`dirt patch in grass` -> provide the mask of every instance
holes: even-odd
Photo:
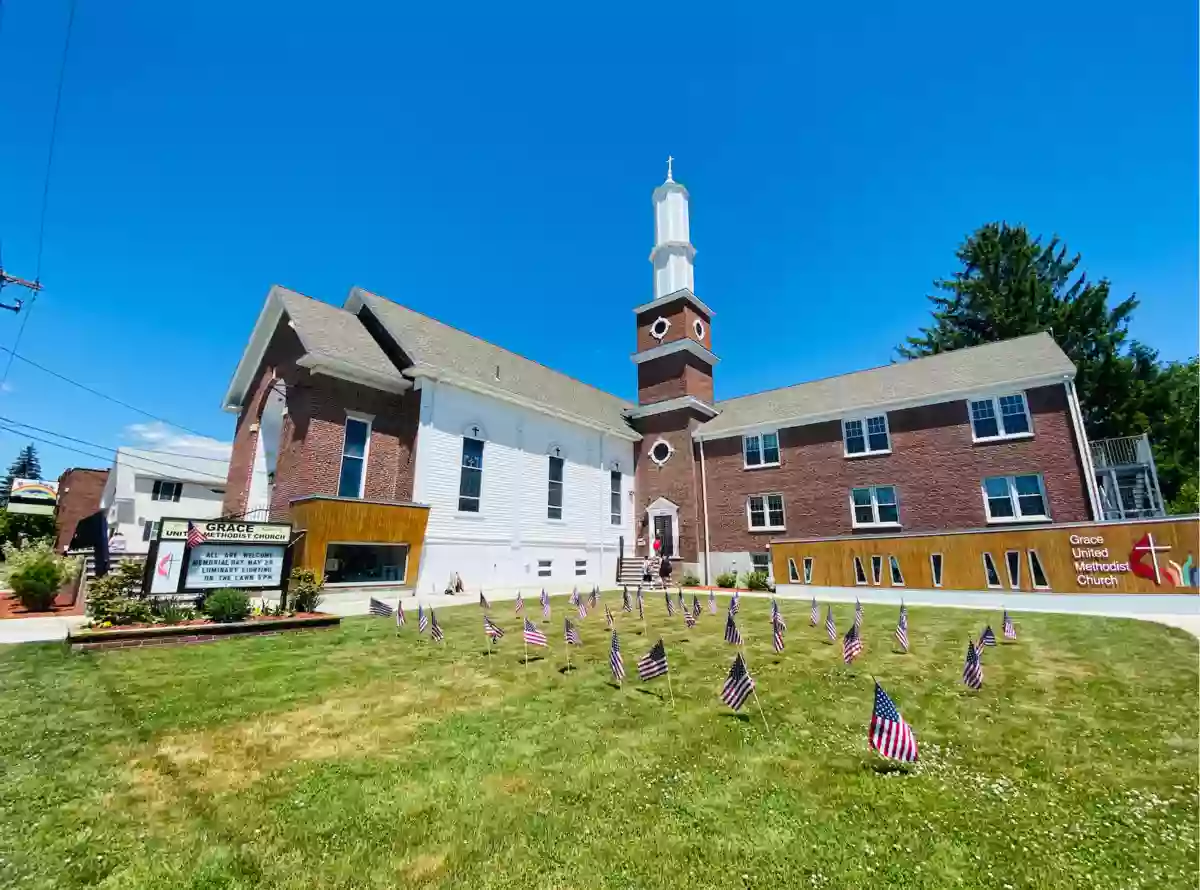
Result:
[[[426,882],[440,875],[445,870],[446,858],[445,853],[423,853],[409,860],[403,865],[402,870],[407,878],[412,881]]]

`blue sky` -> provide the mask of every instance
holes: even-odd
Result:
[[[47,288],[29,319],[20,351],[37,362],[202,433],[228,439],[234,422],[218,406],[269,285],[277,282],[337,304],[359,284],[617,394],[633,396],[633,307],[650,297],[651,191],[662,179],[668,152],[691,194],[697,294],[716,310],[717,398],[886,363],[903,337],[927,321],[929,282],[955,270],[954,248],[977,225],[999,218],[1065,237],[1093,277],[1108,276],[1120,297],[1136,290],[1142,301],[1133,332],[1171,359],[1192,356],[1197,344],[1197,22],[1194,2],[1011,4],[784,5],[750,12],[698,5],[511,8],[465,4],[182,3],[79,1],[50,196],[42,277]],[[31,275],[47,138],[68,0],[8,0],[0,39],[0,103],[7,124],[0,145],[0,231],[6,268]],[[110,446],[146,440],[166,449],[184,444],[171,430],[127,428],[146,418],[96,399],[18,361],[0,398],[1,415]],[[100,461],[41,445],[45,474]],[[11,346],[20,319],[2,314],[0,345]],[[0,432],[0,462],[21,442]]]

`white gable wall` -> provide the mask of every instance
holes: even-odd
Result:
[[[422,381],[413,500],[431,507],[418,585],[419,593],[442,592],[452,571],[458,571],[469,590],[565,590],[615,584],[618,541],[624,536],[627,553],[632,553],[633,443],[524,408],[444,384]],[[478,514],[457,511],[463,438],[476,429],[484,444],[481,506]],[[549,456],[556,446],[564,459],[563,520],[552,520],[547,517]],[[622,472],[622,524],[610,523],[610,471],[615,468]],[[550,577],[538,576],[540,560],[550,560]],[[586,562],[583,575],[576,575],[576,561]]]

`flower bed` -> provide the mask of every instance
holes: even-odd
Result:
[[[233,636],[256,635],[270,635],[287,632],[321,629],[338,626],[341,620],[339,616],[323,613],[298,613],[290,615],[276,616],[260,615],[252,616],[243,621],[222,623],[204,619],[193,619],[171,624],[135,624],[107,627],[89,627],[74,629],[68,634],[67,643],[73,651],[101,649],[132,648],[162,645],[178,645],[213,641]]]

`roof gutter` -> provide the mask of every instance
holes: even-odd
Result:
[[[1069,373],[1038,376],[1003,382],[995,386],[962,388],[916,398],[845,406],[830,411],[771,419],[724,429],[708,431],[702,426],[693,431],[692,438],[699,440],[714,440],[767,429],[800,426],[838,419],[867,411],[891,411],[953,401],[1002,389],[1025,389],[1043,386],[1060,385],[1066,381],[1073,381],[1075,374],[1073,370]]]
[[[415,380],[426,379],[452,386],[557,418],[564,421],[632,442],[640,441],[642,436],[631,429],[620,429],[602,424],[589,419],[550,407],[543,403],[522,397],[505,390],[491,387],[428,367],[415,366],[404,371],[404,375]]]

